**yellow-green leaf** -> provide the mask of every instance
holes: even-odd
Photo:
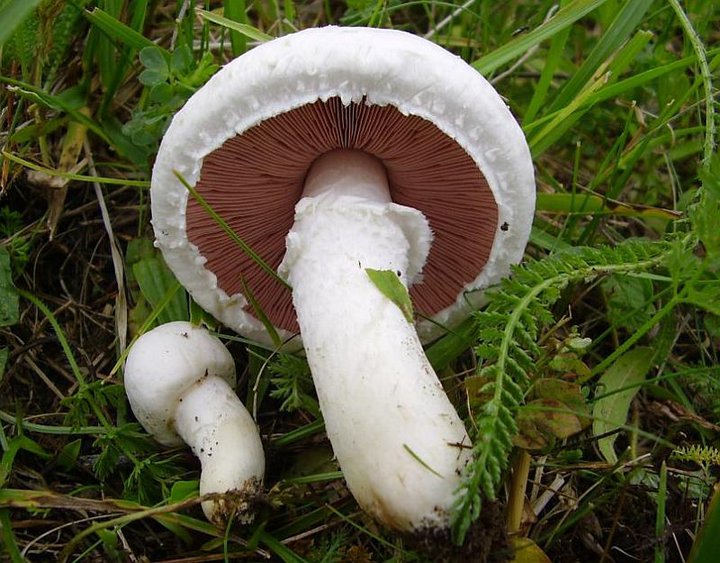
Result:
[[[512,540],[512,544],[515,550],[515,553],[511,563],[550,563],[551,561],[549,557],[544,553],[542,549],[529,538],[515,537]]]

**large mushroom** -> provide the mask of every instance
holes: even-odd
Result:
[[[198,303],[235,331],[259,341],[271,342],[256,311],[258,306],[284,339],[300,332],[332,446],[350,489],[360,505],[382,523],[402,531],[447,527],[463,469],[470,459],[469,436],[423,352],[422,343],[466,315],[485,287],[497,282],[521,259],[530,231],[534,205],[534,177],[529,151],[519,126],[490,84],[459,58],[428,41],[401,31],[329,27],[303,31],[260,45],[223,68],[177,113],[163,140],[152,177],[152,213],[157,242],[172,270]],[[392,271],[409,290],[419,319],[416,324],[369,278],[368,270]],[[187,181],[248,246],[288,281],[292,291],[237,245],[187,190]]]

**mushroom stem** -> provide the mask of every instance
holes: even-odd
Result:
[[[201,506],[207,518],[218,525],[224,525],[232,515],[242,523],[250,523],[254,515],[252,502],[261,491],[262,477],[264,473],[264,454],[261,441],[254,420],[227,382],[218,377],[203,377],[182,396],[175,414],[175,427],[179,435],[192,449],[201,462],[200,494],[215,493],[225,493],[217,500],[204,501]]]
[[[390,202],[385,170],[378,160],[364,152],[342,150],[325,154],[315,162],[306,179],[304,197],[296,206],[295,223],[287,238],[287,250],[281,269],[293,287],[293,301],[329,438],[349,487],[361,507],[389,527],[404,531],[448,527],[450,509],[460,482],[462,468],[469,461],[469,438],[461,421],[429,363],[413,325],[407,321],[400,309],[371,282],[365,269],[392,270],[406,286],[416,280],[428,252],[431,235],[426,219],[419,211]]]

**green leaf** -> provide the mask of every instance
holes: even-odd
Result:
[[[168,501],[168,503],[173,504],[178,503],[190,498],[198,496],[199,492],[199,482],[196,480],[186,480],[173,483]]]
[[[190,73],[182,76],[180,81],[185,85],[193,89],[195,89],[205,84],[217,71],[219,67],[214,61],[212,54],[209,52],[205,52],[195,67]]]
[[[562,375],[573,374],[581,381],[583,381],[591,377],[592,374],[590,368],[574,353],[559,353],[554,356],[548,365],[550,369]]]
[[[0,326],[7,326],[14,325],[19,320],[19,300],[18,295],[12,280],[12,272],[10,258],[9,254],[4,246],[0,246]]]
[[[186,74],[192,70],[193,62],[193,55],[189,45],[184,44],[177,47],[172,53],[170,61],[170,71],[176,76],[178,76]]]
[[[272,552],[280,558],[285,563],[307,563],[307,560],[298,555],[269,533],[263,530],[259,535],[260,542],[266,546]]]
[[[158,307],[167,293],[178,283],[169,269],[161,258],[157,257],[143,259],[136,263],[132,269],[142,294],[153,307]],[[158,315],[157,319],[160,324],[175,321],[188,319],[188,311],[186,293],[178,291]]]
[[[601,286],[604,292],[608,307],[607,314],[608,321],[615,327],[621,327],[634,331],[638,329],[651,318],[655,311],[652,301],[654,297],[653,284],[650,279],[633,276],[615,275],[608,278],[602,282]]]
[[[551,559],[544,553],[542,549],[529,538],[514,537],[510,540],[514,549],[514,556],[511,563],[551,563]]]
[[[568,102],[553,112],[531,124],[527,124],[524,128],[528,137],[528,143],[535,157],[543,153],[550,146],[557,141],[576,123],[588,112],[591,107],[601,99],[603,90],[607,88],[609,84],[613,84],[625,69],[644,48],[653,36],[650,32],[638,31],[634,37],[603,63],[592,76]],[[619,211],[628,206],[616,205]],[[541,125],[540,129],[536,130]]]
[[[473,318],[468,318],[461,324],[454,328],[441,338],[434,342],[430,347],[426,349],[426,356],[435,370],[438,372],[449,365],[469,348],[471,348],[477,337],[476,332],[476,324]]]
[[[166,73],[158,72],[154,70],[149,70],[145,69],[147,70],[142,71],[138,77],[138,79],[143,85],[153,87],[165,83],[169,77]]]
[[[586,399],[579,385],[575,383],[555,378],[541,378],[536,381],[534,387],[534,392],[537,397],[543,399],[553,399],[560,402],[573,414],[577,417],[580,423],[583,428],[589,425],[589,410],[586,403]]]
[[[3,22],[0,26],[0,47],[2,47],[5,43],[13,34],[18,27],[30,14],[35,8],[39,4],[40,0],[11,0],[0,6],[0,22]]]
[[[271,383],[275,388],[270,393],[271,397],[282,400],[280,411],[291,412],[303,408],[320,417],[318,404],[312,397],[312,376],[308,363],[304,358],[289,354],[276,354],[269,366],[269,371],[271,375]]]
[[[76,439],[65,445],[55,458],[55,462],[62,470],[69,471],[75,467],[81,449],[82,441],[81,439]]]
[[[365,268],[367,274],[371,281],[380,291],[387,298],[397,305],[409,323],[413,323],[413,308],[409,293],[406,286],[402,282],[397,273],[391,270],[380,270]]]
[[[162,81],[151,88],[149,95],[150,102],[161,104],[170,104],[175,94],[173,86],[164,81]]]
[[[24,435],[20,435],[8,440],[7,448],[0,459],[0,489],[5,485],[12,471],[14,461],[17,454],[21,449],[35,455],[40,458],[45,460],[51,457],[38,443]]]
[[[518,408],[515,415],[520,433],[512,439],[514,444],[526,449],[538,449],[553,443],[556,438],[564,439],[583,430],[589,424],[588,411],[578,385],[553,378],[539,379],[534,390],[538,398]]]
[[[156,72],[165,76],[169,76],[169,66],[165,55],[159,47],[154,46],[150,47],[146,47],[141,50],[139,54],[140,61],[147,70]]]
[[[632,401],[642,385],[651,366],[654,352],[650,347],[638,347],[627,352],[615,361],[599,379],[597,394],[598,398],[593,407],[593,433],[596,437],[622,428],[625,424]],[[605,460],[611,464],[615,464],[618,460],[613,446],[618,434],[602,437],[598,442],[598,447]]]
[[[543,353],[538,343],[543,333],[542,327],[553,323],[555,318],[550,308],[562,295],[562,289],[575,282],[589,283],[601,276],[616,273],[640,273],[650,271],[664,262],[669,252],[668,244],[642,240],[631,240],[612,248],[574,247],[537,261],[530,260],[513,270],[513,276],[505,279],[487,295],[488,303],[485,309],[475,314],[481,345],[475,348],[485,357],[478,357],[479,368],[475,379],[467,386],[470,408],[474,459],[465,469],[457,501],[452,509],[451,526],[452,539],[458,545],[462,543],[473,520],[477,519],[482,507],[482,496],[493,499],[503,476],[513,439],[518,431],[517,411],[524,400],[536,368],[534,363]],[[564,397],[569,403],[563,404],[574,413],[582,412],[582,401],[575,400],[569,392]],[[526,425],[533,434],[530,439],[539,445],[546,437],[535,425]],[[577,341],[572,344],[582,350],[586,343]],[[607,359],[608,366],[614,360]]]

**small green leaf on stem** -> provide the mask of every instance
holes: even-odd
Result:
[[[409,293],[406,286],[402,282],[396,272],[389,270],[380,270],[365,268],[366,271],[371,281],[380,291],[385,296],[398,306],[406,319],[409,323],[413,323],[413,308]]]

